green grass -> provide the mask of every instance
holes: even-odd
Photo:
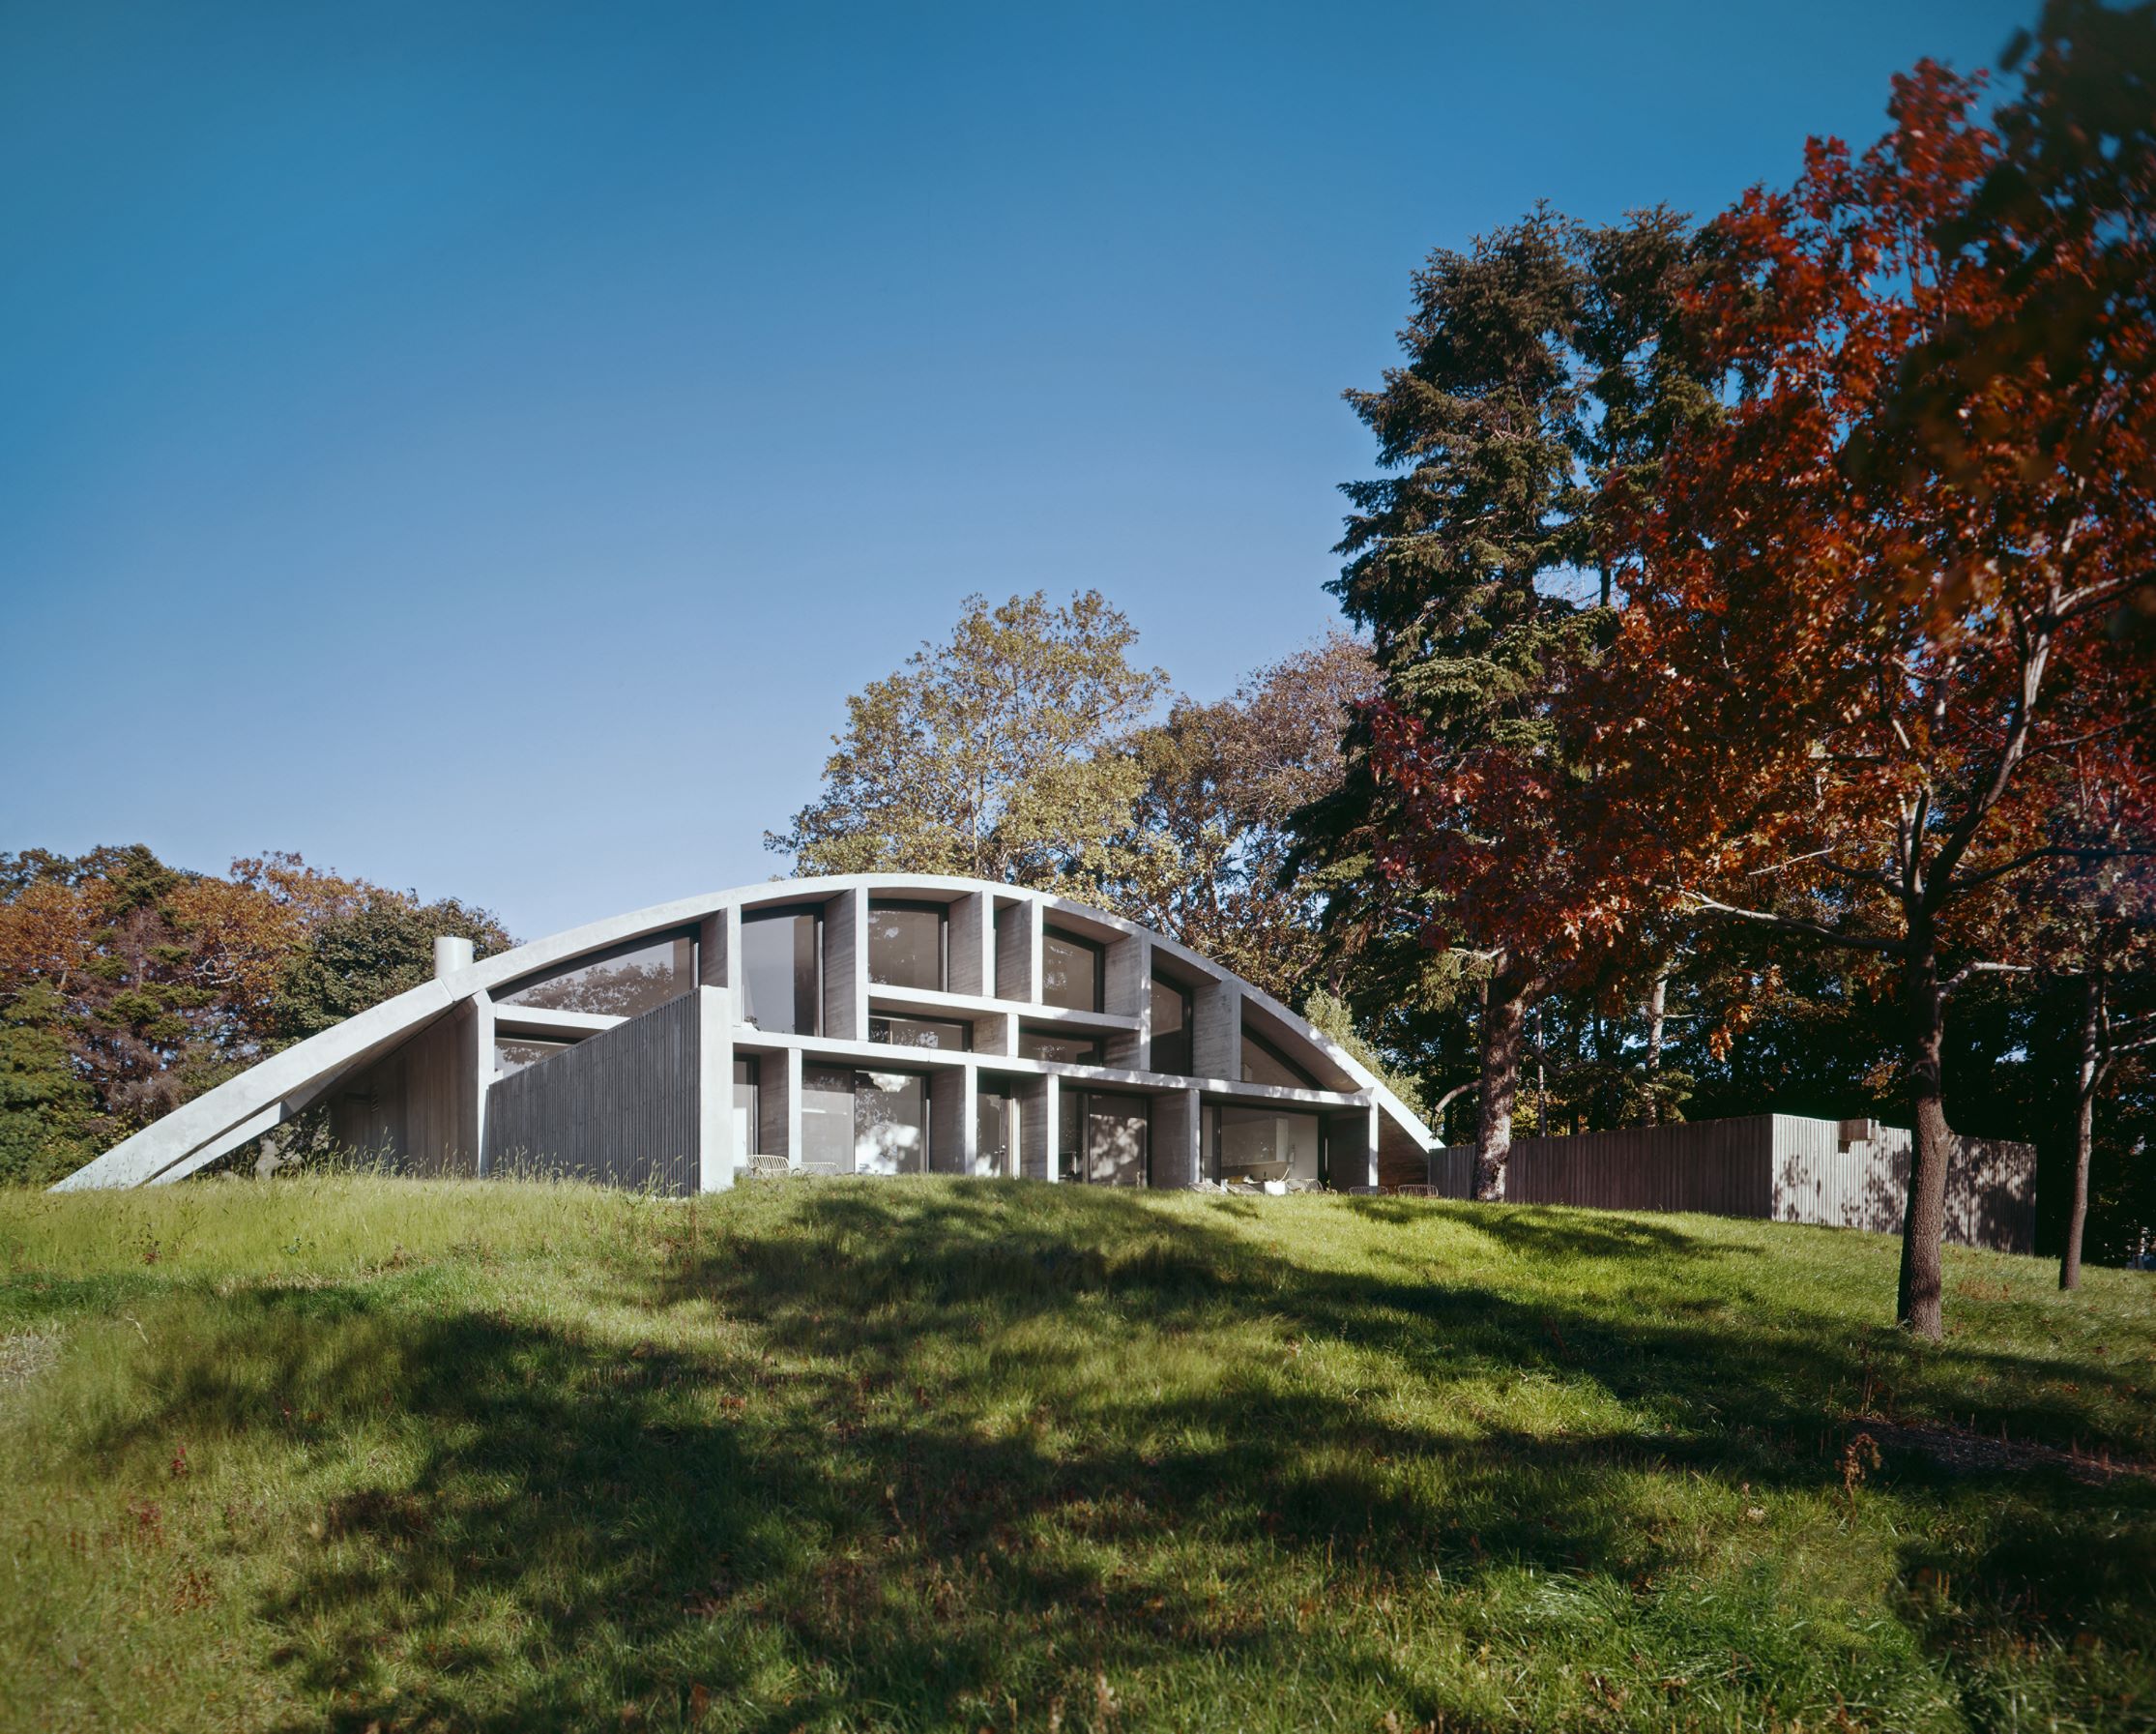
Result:
[[[2156,1284],[2110,1271],[2064,1298],[2042,1262],[1950,1251],[1948,1340],[1926,1349],[1886,1330],[1897,1249],[1882,1237],[1714,1220],[1386,1200],[1204,1198],[947,1181],[767,1185],[693,1205],[555,1188],[366,1180],[212,1184],[150,1194],[0,1199],[0,1721],[10,1728],[669,1728],[2016,1729],[2156,1726],[2156,1483],[2135,1466],[2156,1458]]]

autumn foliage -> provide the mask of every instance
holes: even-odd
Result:
[[[1983,86],[1928,62],[1895,82],[1888,133],[1865,153],[1815,139],[1793,189],[1753,191],[1704,229],[1682,314],[1689,357],[1719,387],[1725,413],[1681,428],[1654,467],[1611,476],[1599,502],[1599,549],[1616,570],[1617,625],[1608,651],[1574,667],[1551,697],[1552,745],[1528,754],[1500,743],[1445,759],[1406,720],[1384,731],[1380,754],[1422,818],[1397,852],[1499,939],[1567,968],[1615,957],[1668,922],[1752,931],[1763,955],[1823,946],[1879,975],[1897,998],[1906,1099],[1918,1134],[1899,1311],[1920,1333],[1939,1332],[1938,1245],[1949,1145],[1940,1066],[1948,996],[1982,971],[2046,969],[2044,902],[2072,879],[2057,867],[2137,857],[2156,834],[2145,620],[2156,608],[2156,271],[2145,133],[2063,149],[2082,68],[2059,8],[2020,100],[1990,128],[1975,117]],[[2065,783],[2094,774],[2107,789],[2103,828],[2076,826]]]

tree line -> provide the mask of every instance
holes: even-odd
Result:
[[[467,936],[481,956],[506,948],[511,940],[492,914],[451,898],[433,901],[312,867],[291,853],[238,860],[223,876],[175,868],[138,843],[68,857],[38,849],[0,854],[0,1184],[47,1185],[133,1132],[277,1050],[429,979],[436,934]]]

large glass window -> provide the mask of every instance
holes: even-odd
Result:
[[[1152,1072],[1187,1076],[1194,1074],[1193,1031],[1193,997],[1188,988],[1156,976],[1150,983]]]
[[[976,1172],[1011,1177],[1019,1172],[1019,1103],[1006,1085],[993,1085],[983,1081],[976,1099]]]
[[[877,900],[870,903],[868,954],[869,979],[872,985],[942,991],[947,985],[947,907],[942,904]]]
[[[498,1074],[506,1076],[568,1049],[574,1043],[516,1037],[501,1037],[494,1043],[495,1069]]]
[[[918,1073],[866,1071],[856,1073],[854,1088],[854,1169],[860,1174],[920,1174],[927,1169],[929,1109],[926,1078]]]
[[[815,1036],[821,1033],[822,992],[822,920],[816,910],[780,910],[743,916],[741,972],[743,1021],[767,1031]]]
[[[733,1101],[734,1149],[737,1157],[744,1159],[759,1152],[760,1096],[760,1071],[758,1057],[737,1055],[733,1062]]]
[[[1101,1038],[1064,1033],[1048,1028],[1021,1025],[1018,1041],[1018,1056],[1035,1060],[1073,1064],[1099,1065],[1104,1063],[1104,1042]]]
[[[1322,1120],[1316,1113],[1281,1112],[1265,1106],[1224,1104],[1205,1107],[1203,1119],[1203,1154],[1208,1177],[1219,1181],[1298,1181],[1316,1183],[1322,1179]]]
[[[852,1172],[854,1164],[855,1132],[854,1074],[853,1070],[806,1065],[802,1070],[802,1165],[809,1170],[828,1173]]]
[[[971,1048],[972,1026],[969,1022],[879,1015],[869,1018],[869,1038],[870,1042],[946,1051],[965,1051]]]
[[[1104,948],[1097,943],[1051,926],[1043,932],[1042,991],[1044,1003],[1061,1008],[1096,1013],[1102,1009],[1103,963]]]
[[[1066,1089],[1060,1093],[1059,1147],[1064,1178],[1085,1184],[1143,1187],[1148,1184],[1150,1109],[1145,1098]]]
[[[1316,1089],[1320,1086],[1310,1073],[1291,1059],[1276,1045],[1245,1025],[1242,1032],[1241,1081],[1291,1088]]]
[[[692,935],[672,935],[629,942],[505,995],[502,1003],[528,1008],[630,1017],[658,1007],[689,991],[696,983],[696,941]]]

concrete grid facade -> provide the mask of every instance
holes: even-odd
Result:
[[[59,1184],[64,1188],[160,1184],[184,1178],[307,1110],[326,1105],[337,1140],[416,1174],[569,1174],[676,1193],[723,1190],[746,1175],[935,1172],[1180,1189],[1211,1180],[1375,1190],[1382,1164],[1422,1163],[1434,1141],[1427,1128],[1350,1054],[1275,1000],[1187,948],[1119,917],[1026,889],[945,876],[861,875],[773,882],[624,915],[476,962],[452,940],[439,944],[436,979],[260,1063],[118,1145]]]

